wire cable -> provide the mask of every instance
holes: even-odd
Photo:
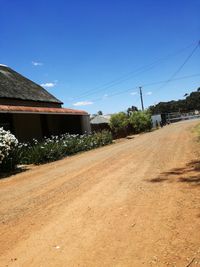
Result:
[[[160,91],[163,88],[173,79],[175,78],[173,77],[177,77],[176,76],[183,68],[191,58],[200,46],[200,42],[198,42],[198,43],[194,48],[190,54],[189,54],[181,65],[172,75],[163,85],[156,90],[156,92]]]
[[[84,97],[88,97],[89,96],[106,90],[124,82],[136,76],[148,71],[152,69],[164,61],[170,59],[170,58],[179,54],[183,52],[187,49],[194,45],[194,41],[193,43],[181,49],[176,52],[169,54],[166,56],[162,58],[156,60],[151,63],[144,66],[138,68],[133,71],[129,72],[129,73],[111,81],[106,83],[101,86],[88,90],[78,96],[72,97],[74,101],[75,100],[80,99]]]
[[[168,83],[171,82],[181,80],[197,77],[199,77],[200,75],[200,73],[196,73],[198,74],[195,74],[184,76],[177,78],[159,81],[143,84],[142,87],[148,87],[154,85],[162,84],[168,82]],[[106,97],[97,98],[92,100],[92,102],[97,102],[102,101],[108,98],[111,98],[115,96],[127,93],[131,91],[139,88],[139,85],[132,87],[125,90],[119,91],[110,95],[109,95]],[[73,105],[69,107],[74,107],[74,105]]]

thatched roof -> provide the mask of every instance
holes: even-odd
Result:
[[[47,91],[44,88],[30,80],[21,75],[10,68],[4,65],[0,65],[0,98],[18,99],[22,100],[26,100],[37,101],[46,102],[57,103],[62,104],[62,102],[56,98]]]

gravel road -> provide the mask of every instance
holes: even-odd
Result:
[[[53,163],[32,167],[27,171],[0,180],[0,266],[39,267],[57,267],[124,266],[138,267],[143,266],[175,266],[179,267],[194,266],[200,266],[200,174],[198,153],[200,147],[195,140],[193,128],[198,122],[194,120],[167,126],[159,130],[137,136],[132,139],[121,140],[112,145],[76,155]]]

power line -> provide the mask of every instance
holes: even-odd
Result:
[[[194,74],[180,77],[179,78],[171,79],[169,82],[180,80],[191,78],[200,76],[200,73],[196,73],[198,74]],[[164,83],[165,83],[169,80],[162,80],[164,81],[154,82],[141,85],[144,87],[145,85],[145,87],[159,84]]]
[[[176,76],[183,68],[194,54],[200,46],[200,41],[199,41],[192,51],[186,58],[182,64],[180,66],[172,75],[163,85],[156,90],[156,92],[160,90],[166,86],[175,76],[176,78]]]
[[[197,77],[199,77],[200,75],[200,73],[196,73],[198,74],[195,74],[184,76],[178,78],[172,79],[169,81],[169,79],[167,80],[158,81],[144,84],[143,83],[142,87],[148,87],[154,85],[162,84],[167,82],[167,81],[171,82],[181,80]],[[125,90],[119,91],[110,95],[109,95],[105,98],[98,98],[91,100],[94,102],[102,101],[106,99],[107,98],[111,98],[115,96],[127,93],[135,89],[135,90],[138,89],[139,85],[132,87]],[[140,98],[141,97],[138,97],[138,101]],[[72,107],[74,106],[69,106]]]
[[[130,91],[134,89],[136,89],[140,86],[136,85],[138,86],[135,86],[131,88],[117,92],[110,95],[107,97],[111,97],[117,95],[118,95],[129,92]],[[195,74],[181,77],[174,79],[173,79],[169,82],[173,82],[174,81],[186,79],[200,76],[200,72],[199,74]],[[161,84],[166,82],[168,80],[162,80],[164,81],[160,81],[144,84],[143,83],[142,87],[149,87],[149,86]]]
[[[163,89],[170,81],[171,83],[171,79],[172,81],[173,79],[183,68],[186,64],[191,58],[200,46],[200,41],[199,41],[191,52],[186,58],[182,64],[180,66],[172,75],[165,83],[155,90],[154,89],[154,94],[156,91],[157,95],[157,97],[159,93],[161,89]]]
[[[136,69],[137,70],[132,71],[127,74],[120,77],[104,84],[103,85],[86,91],[82,94],[78,96],[73,97],[73,100],[81,99],[81,98],[89,96],[94,94],[105,90],[113,87],[130,79],[134,77],[152,69],[158,65],[165,60],[169,60],[168,59],[181,53],[187,49],[194,45],[194,41],[193,43],[181,49],[176,52],[169,54],[166,56],[162,58],[156,60],[151,63],[144,66]]]

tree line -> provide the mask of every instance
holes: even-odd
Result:
[[[150,110],[151,114],[156,114],[169,113],[178,112],[185,113],[196,110],[200,110],[200,86],[197,90],[189,94],[190,95],[186,94],[183,96],[187,98],[183,99],[182,99],[175,101],[174,100],[166,102],[160,102],[157,104],[149,107],[149,112]]]

